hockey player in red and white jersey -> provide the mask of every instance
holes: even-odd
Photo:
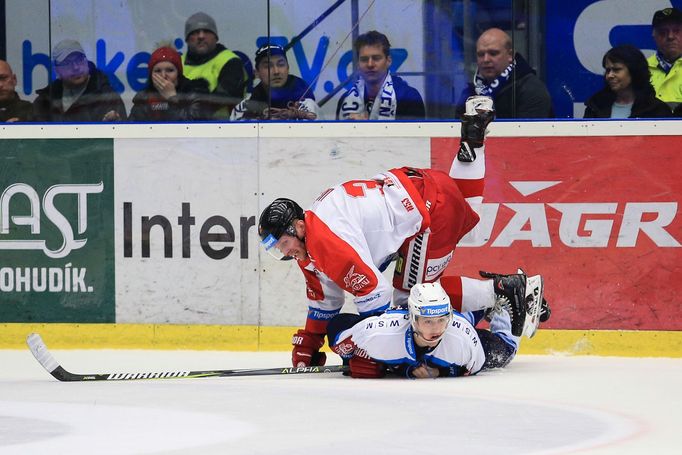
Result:
[[[504,367],[512,360],[518,349],[520,338],[511,334],[511,320],[508,306],[498,305],[491,315],[490,329],[475,329],[476,319],[481,312],[460,314],[452,309],[449,298],[442,286],[437,283],[419,283],[411,288],[407,308],[389,310],[383,314],[362,319],[359,315],[346,313],[338,315],[331,320],[328,327],[329,343],[332,350],[348,361],[351,376],[358,378],[379,378],[389,373],[410,378],[426,378],[468,376],[487,369]]]
[[[518,337],[522,333],[526,316],[525,290],[526,278],[524,274],[502,275],[485,273],[484,280],[453,276],[440,277],[451,260],[456,244],[478,224],[479,217],[472,207],[482,202],[485,167],[484,138],[486,127],[494,117],[492,99],[476,95],[467,101],[467,111],[462,119],[462,132],[460,148],[449,172],[407,167],[392,169],[368,179],[346,181],[324,191],[306,212],[295,202],[285,198],[276,199],[262,211],[259,221],[259,233],[266,251],[281,259],[296,259],[305,277],[309,309],[305,327],[293,336],[292,362],[294,366],[324,365],[327,356],[321,351],[329,320],[340,312],[346,292],[352,293],[360,315],[365,316],[382,313],[390,307],[406,304],[409,291],[415,284],[439,280],[450,298],[453,309],[464,312],[492,308],[498,296],[506,297],[511,303],[513,333]],[[396,263],[392,284],[381,273],[394,259]]]

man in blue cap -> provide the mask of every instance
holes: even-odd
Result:
[[[230,120],[234,121],[250,119],[293,120],[313,120],[317,118],[318,107],[312,90],[304,80],[289,73],[289,65],[284,48],[278,45],[266,44],[258,49],[255,56],[256,75],[260,81],[249,98],[243,100],[232,112]]]

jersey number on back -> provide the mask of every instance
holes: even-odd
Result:
[[[342,184],[347,194],[352,197],[366,197],[366,190],[377,189],[382,192],[382,188],[378,181],[372,180],[352,180]]]

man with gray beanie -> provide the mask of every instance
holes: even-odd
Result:
[[[36,91],[37,96],[33,103],[35,120],[41,122],[91,122],[114,121],[126,119],[126,110],[121,98],[111,85],[106,74],[96,68],[94,64],[88,60],[82,47],[79,42],[71,39],[65,39],[56,44],[53,48],[51,56],[57,79],[51,82],[44,88]]]
[[[188,18],[185,24],[185,38],[188,48],[187,52],[182,56],[185,77],[192,79],[205,78],[208,82],[210,91],[213,95],[210,99],[216,118],[228,118],[233,107],[243,99],[246,93],[246,85],[248,78],[243,63],[237,54],[218,42],[219,38],[215,21],[212,17],[203,12],[197,12]]]

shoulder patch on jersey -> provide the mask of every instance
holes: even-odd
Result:
[[[370,284],[370,282],[366,275],[359,273],[355,273],[355,265],[353,265],[347,273],[344,279],[344,283],[347,288],[351,289],[356,292],[362,289],[366,286]]]
[[[338,355],[344,359],[350,359],[354,354],[357,347],[350,336],[339,343],[332,347],[332,350]]]

